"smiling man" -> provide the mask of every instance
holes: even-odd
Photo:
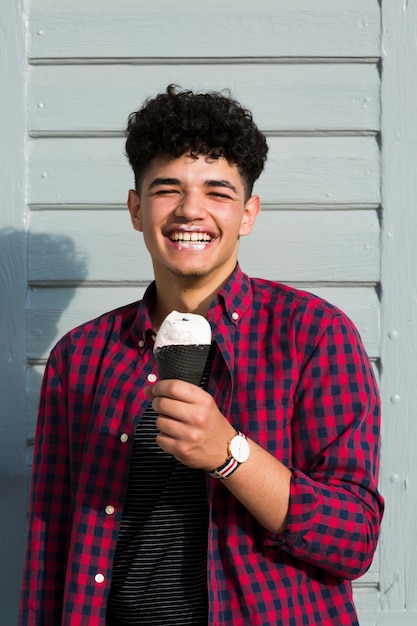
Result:
[[[129,117],[126,149],[135,177],[135,189],[129,190],[128,205],[133,227],[142,234],[153,263],[154,279],[142,300],[103,315],[69,332],[52,350],[45,373],[39,413],[33,476],[28,546],[21,607],[20,626],[183,626],[358,625],[350,581],[367,571],[376,547],[384,503],[377,489],[380,406],[374,375],[355,326],[339,309],[312,295],[269,280],[250,278],[238,267],[239,238],[250,234],[260,209],[260,199],[251,192],[267,156],[267,143],[248,112],[226,94],[185,92],[171,86]],[[159,380],[153,348],[155,335],[165,317],[173,310],[206,316],[214,339],[200,387],[177,379]]]

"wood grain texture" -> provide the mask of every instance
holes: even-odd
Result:
[[[268,141],[270,148],[265,171],[256,187],[256,192],[260,194],[264,204],[301,203],[380,203],[380,180],[379,149],[375,137],[270,137]],[[45,138],[31,139],[29,147],[29,203],[39,205],[57,205],[69,203],[81,204],[90,203],[101,205],[124,203],[128,188],[133,185],[133,176],[124,154],[124,139],[117,138]]]
[[[122,5],[111,0],[67,0],[63,4],[51,0],[32,0],[30,10],[30,58],[133,57],[145,58],[152,57],[250,57],[297,56],[338,57],[379,56],[379,8],[377,0],[340,0],[336,3],[330,0],[264,0],[256,4],[251,0],[216,0],[203,4],[185,0],[173,4],[170,0],[140,0],[124,0]]]
[[[253,233],[248,237],[242,237],[239,256],[243,269],[250,274],[288,282],[297,281],[358,281],[375,282],[379,280],[379,236],[380,232],[377,214],[373,211],[323,211],[319,215],[313,211],[263,211],[259,216]],[[127,212],[115,210],[101,211],[40,211],[32,214],[29,238],[29,281],[149,281],[153,275],[148,253],[143,242],[142,235],[132,230]]]
[[[379,92],[380,78],[376,64],[347,63],[343,64],[309,63],[289,64],[265,63],[216,63],[198,65],[158,63],[153,65],[140,65],[116,64],[104,65],[32,66],[30,70],[28,120],[29,131],[43,134],[64,132],[124,132],[128,114],[142,103],[146,98],[164,90],[168,84],[175,83],[183,88],[204,91],[228,88],[238,100],[251,110],[258,126],[265,131],[377,131],[379,127]]]

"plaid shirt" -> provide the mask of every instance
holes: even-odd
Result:
[[[207,574],[211,625],[232,626],[281,624],[286,626],[358,624],[349,581],[368,569],[376,546],[383,505],[377,486],[379,439],[379,402],[374,376],[356,329],[341,311],[313,296],[267,280],[251,279],[238,269],[211,305],[208,316],[217,346],[209,390],[220,408],[234,426],[252,438],[293,471],[286,532],[276,536],[264,530],[218,479],[207,477],[209,505],[208,565]],[[20,626],[104,626],[116,543],[124,504],[135,428],[148,403],[141,391],[149,375],[158,373],[153,353],[153,330],[149,315],[156,289],[151,285],[143,300],[104,315],[66,334],[51,353],[43,382],[35,450],[29,534],[20,619]]]

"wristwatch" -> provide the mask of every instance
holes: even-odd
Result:
[[[210,476],[221,479],[226,479],[238,468],[240,464],[248,460],[250,453],[250,449],[248,441],[245,435],[239,431],[236,431],[236,433],[228,442],[227,449],[228,457],[226,461],[223,465],[209,473]]]

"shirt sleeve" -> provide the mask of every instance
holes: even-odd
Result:
[[[28,539],[23,581],[20,612],[20,626],[32,626],[44,624],[61,624],[63,595],[71,519],[71,500],[69,466],[67,402],[66,386],[58,372],[56,352],[50,356],[45,372],[42,384],[34,454],[30,502]]]
[[[295,557],[320,567],[337,576],[353,579],[363,574],[370,566],[376,546],[383,509],[383,501],[377,489],[379,457],[380,401],[373,371],[356,328],[344,315],[338,314],[328,324],[302,370],[296,394],[293,421],[293,460],[291,489],[286,531],[276,539],[281,548]]]

